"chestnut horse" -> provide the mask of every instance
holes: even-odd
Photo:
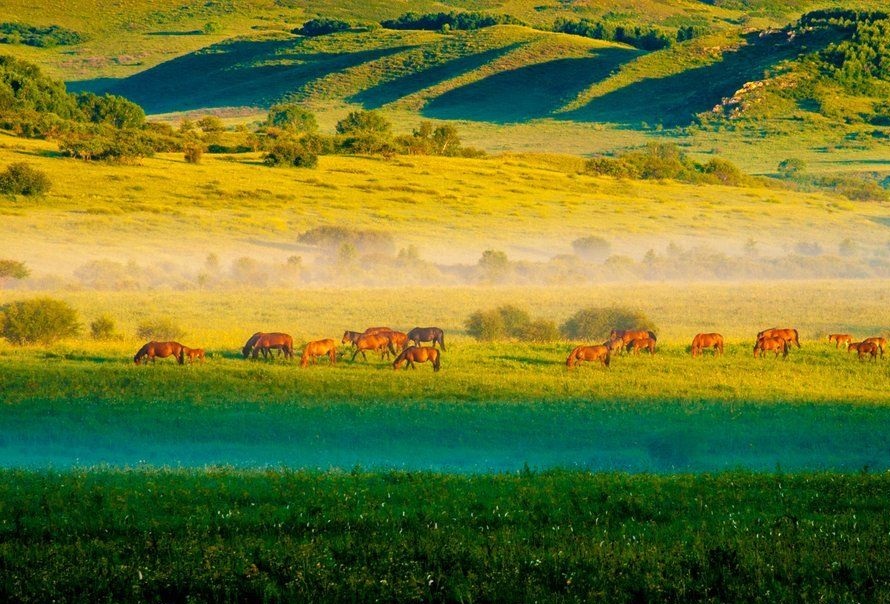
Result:
[[[757,339],[759,340],[766,337],[780,337],[786,340],[787,342],[795,344],[799,349],[801,347],[797,330],[792,328],[771,328],[757,333]]]
[[[243,348],[242,353],[245,359],[251,355],[255,360],[258,356],[258,353],[262,353],[264,358],[269,358],[271,350],[276,349],[284,353],[286,358],[293,358],[293,338],[288,334],[276,332],[270,333],[256,332],[248,341]]]
[[[862,360],[863,356],[867,354],[871,356],[872,360],[877,360],[877,356],[880,349],[879,345],[874,342],[866,341],[868,340],[857,343],[850,343],[848,346],[848,352],[856,351],[859,359]]]
[[[753,349],[755,359],[756,358],[767,351],[774,351],[774,358],[777,358],[779,352],[783,352],[783,358],[787,358],[788,354],[788,348],[789,344],[787,340],[782,337],[767,337],[759,338]]]
[[[173,341],[160,342],[154,341],[150,341],[141,347],[134,357],[134,363],[138,365],[143,362],[155,362],[155,358],[165,358],[173,355],[181,366],[184,362],[183,347],[180,343]]]
[[[313,364],[317,364],[317,357],[327,355],[331,364],[335,364],[336,360],[337,345],[334,339],[324,339],[316,341],[310,341],[303,350],[300,367],[307,367],[311,359]]]
[[[602,365],[608,368],[610,364],[610,348],[604,345],[596,345],[592,346],[584,345],[580,345],[571,351],[566,361],[567,368],[572,368],[584,361],[600,361]]]
[[[404,350],[397,356],[393,362],[393,367],[396,371],[402,364],[407,363],[405,369],[409,368],[416,369],[415,363],[432,362],[434,372],[438,372],[440,368],[440,353],[438,349],[431,347],[410,346]]]
[[[413,343],[418,346],[423,342],[431,342],[434,348],[438,342],[444,352],[446,349],[444,342],[444,331],[437,327],[429,327],[423,328],[419,327],[415,327],[407,333],[408,341]]]
[[[191,348],[184,346],[182,347],[183,353],[183,357],[188,359],[189,363],[193,363],[197,360],[203,363],[205,359],[205,350],[200,348]]]
[[[699,333],[694,338],[692,342],[692,357],[694,358],[703,353],[703,349],[709,348],[713,348],[715,356],[724,352],[724,340],[722,335],[718,333]]]
[[[835,342],[837,349],[841,345],[849,345],[852,341],[852,336],[848,334],[841,334],[829,334],[828,339],[829,343]]]
[[[362,334],[355,342],[356,349],[351,360],[354,361],[358,353],[361,353],[365,361],[368,361],[365,352],[368,350],[380,352],[382,358],[388,358],[389,354],[396,355],[392,342],[388,336],[384,334],[372,334],[366,335]]]
[[[644,349],[648,351],[650,355],[655,354],[656,344],[656,339],[649,337],[645,337],[643,338],[636,338],[632,340],[627,344],[626,349],[628,352],[632,352],[633,354],[638,355],[640,350]]]
[[[623,330],[613,329],[610,333],[609,339],[620,339],[625,346],[635,339],[650,338],[657,341],[655,333],[650,330],[635,329],[631,330]]]
[[[363,335],[375,334],[383,332],[389,332],[394,331],[388,327],[372,327],[367,329],[363,333]]]
[[[376,333],[379,335],[383,335],[389,338],[395,349],[400,351],[405,350],[408,346],[408,337],[406,333],[393,330],[389,330],[387,331],[381,331]]]
[[[862,341],[866,342],[870,342],[875,343],[879,350],[881,358],[883,358],[885,349],[887,345],[886,338],[882,337],[869,337]]]

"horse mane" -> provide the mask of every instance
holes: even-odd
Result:
[[[145,344],[144,344],[134,356],[134,362],[137,362],[139,358],[146,354],[148,350],[152,343],[153,342],[149,342]]]
[[[393,362],[394,365],[400,362],[400,361],[404,361],[409,351],[416,347],[413,346],[405,348],[401,353],[398,354]]]
[[[257,332],[251,336],[246,343],[242,351],[243,356],[247,356],[252,348],[253,348],[258,340],[262,334],[262,332]]]
[[[654,332],[650,330],[648,330],[647,333],[650,338],[655,341],[657,341],[657,338]]]

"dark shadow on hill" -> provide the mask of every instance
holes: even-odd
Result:
[[[736,51],[725,53],[721,61],[707,66],[687,70],[671,76],[642,80],[595,99],[581,109],[560,115],[562,119],[584,122],[607,122],[637,127],[643,122],[671,127],[689,124],[697,113],[710,110],[725,98],[730,97],[747,82],[763,79],[766,70],[780,61],[796,58],[804,53],[814,53],[824,48],[835,39],[824,32],[815,32],[808,35],[799,35],[789,42],[783,33],[760,38],[755,34],[748,35],[747,44]]]
[[[598,51],[590,57],[559,59],[495,74],[476,82],[450,91],[432,100],[422,111],[423,115],[434,118],[482,121],[498,123],[520,122],[549,116],[590,85],[605,78],[616,68],[638,56],[639,51],[628,48],[607,48]]]
[[[432,86],[478,68],[519,47],[521,43],[515,43],[506,46],[452,60],[440,65],[383,83],[363,91],[347,99],[348,101],[362,104],[366,109],[375,109]]]
[[[302,53],[298,42],[291,40],[240,41],[215,45],[169,61],[125,79],[73,82],[68,84],[70,89],[122,95],[141,105],[148,114],[227,106],[267,106],[286,95],[295,92],[310,82],[335,72],[405,50],[411,46],[404,46],[348,53]]]

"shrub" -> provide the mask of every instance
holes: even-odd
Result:
[[[591,260],[603,260],[609,256],[611,252],[611,245],[609,241],[599,236],[592,235],[577,239],[572,242],[572,248],[578,256]]]
[[[139,128],[145,123],[145,113],[141,106],[121,96],[107,94],[100,96],[88,92],[75,95],[76,103],[85,120],[95,123],[106,123],[118,128]]]
[[[0,309],[0,334],[10,342],[18,345],[34,343],[48,344],[77,334],[80,328],[76,311],[65,302],[49,298],[37,298],[10,303]]]
[[[561,334],[568,339],[592,341],[601,341],[607,339],[612,329],[643,329],[656,331],[657,329],[654,323],[643,313],[620,307],[593,307],[580,310],[560,326]]]
[[[787,178],[793,177],[803,172],[806,168],[806,164],[802,159],[796,158],[787,158],[779,163],[777,168],[780,175]]]
[[[554,322],[544,319],[532,319],[528,312],[513,305],[504,305],[495,309],[486,311],[480,310],[470,315],[464,323],[468,334],[482,341],[490,341],[511,338],[517,339],[522,341],[541,342],[553,341],[559,338],[559,332]]]
[[[211,132],[223,132],[225,129],[225,125],[219,117],[212,115],[206,115],[197,121],[196,126],[206,133]]]
[[[184,331],[169,318],[157,318],[141,322],[136,331],[138,337],[147,340],[157,340],[162,341],[179,339],[184,335]]]
[[[6,259],[0,259],[0,282],[5,279],[14,279],[18,280],[26,278],[30,275],[30,271],[23,262]]]
[[[184,144],[183,147],[184,158],[186,162],[193,164],[198,164],[201,160],[204,152],[204,148],[203,144],[197,141],[189,141]]]
[[[294,33],[305,36],[316,36],[327,35],[333,33],[350,30],[351,26],[348,22],[336,19],[328,18],[316,18],[305,22],[300,28],[291,31]]]
[[[29,196],[42,194],[48,191],[51,186],[50,178],[43,172],[32,167],[28,164],[23,162],[10,164],[5,171],[0,174],[0,192],[13,195],[24,195]]]
[[[318,127],[317,121],[313,113],[293,103],[276,104],[271,107],[266,120],[267,125],[295,132],[304,133],[313,133],[317,131]]]
[[[560,333],[555,322],[551,320],[539,318],[531,321],[520,329],[517,336],[521,341],[536,342],[550,342],[560,339]]]
[[[115,329],[116,327],[114,321],[107,315],[102,315],[90,323],[90,333],[92,338],[96,340],[108,340],[116,338]]]
[[[317,166],[318,160],[317,152],[309,148],[309,146],[300,140],[278,139],[271,147],[265,155],[263,160],[266,165],[273,166],[290,166],[310,168]]]
[[[500,313],[496,310],[478,311],[470,315],[465,323],[467,333],[479,340],[484,341],[492,341],[506,338],[507,334],[504,320]]]
[[[376,111],[353,111],[347,115],[347,117],[337,122],[336,127],[337,134],[348,135],[374,133],[384,135],[388,135],[391,130],[391,124],[383,115]]]
[[[385,231],[363,230],[337,226],[324,226],[313,228],[299,235],[297,239],[300,243],[317,246],[331,250],[338,250],[345,244],[351,244],[356,251],[365,254],[377,254],[390,255],[394,253],[396,249],[395,240],[392,234]]]

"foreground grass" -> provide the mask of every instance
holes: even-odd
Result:
[[[557,472],[465,477],[419,473],[241,473],[223,469],[202,472],[78,470],[60,474],[4,471],[0,476],[0,596],[5,601],[255,601],[537,601],[682,602],[881,601],[890,597],[890,567],[886,555],[890,525],[885,510],[890,491],[888,475],[754,475],[737,472],[714,475],[661,477]]]

